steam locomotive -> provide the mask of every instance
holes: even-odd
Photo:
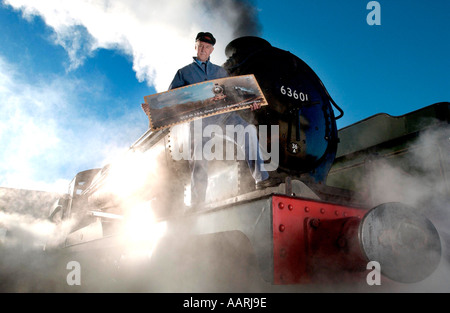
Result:
[[[442,247],[440,236],[434,224],[417,209],[397,201],[382,203],[370,201],[367,191],[349,183],[355,170],[363,169],[367,155],[388,155],[382,151],[407,151],[406,140],[413,140],[423,128],[439,128],[448,126],[449,103],[440,103],[426,109],[426,114],[434,122],[365,147],[345,149],[358,143],[363,131],[338,132],[335,120],[343,116],[343,110],[335,103],[314,71],[299,58],[287,51],[274,47],[264,39],[256,37],[242,37],[229,42],[225,52],[228,59],[223,66],[232,75],[254,74],[269,105],[255,111],[239,111],[242,116],[256,125],[276,125],[279,129],[275,137],[270,132],[263,144],[271,148],[276,140],[279,157],[277,169],[270,172],[270,179],[281,181],[278,185],[257,191],[246,164],[238,160],[213,160],[209,169],[208,194],[203,209],[186,214],[183,209],[189,205],[190,172],[187,161],[173,159],[173,149],[186,132],[181,126],[146,132],[130,148],[120,168],[115,164],[78,173],[70,184],[67,196],[59,200],[50,211],[50,219],[60,224],[68,220],[76,220],[58,247],[72,258],[101,253],[96,263],[102,262],[96,274],[108,268],[124,281],[130,282],[133,275],[149,290],[178,291],[219,291],[224,281],[233,282],[232,290],[251,290],[250,282],[258,281],[270,286],[302,286],[317,283],[341,282],[343,278],[365,284],[369,264],[378,264],[383,279],[407,283],[419,282],[432,274],[441,262]],[[142,263],[132,262],[130,248],[136,246],[123,240],[123,225],[132,218],[131,208],[142,206],[151,209],[152,225],[146,228],[160,231],[151,235],[159,241],[152,242]],[[370,119],[346,130],[364,129]],[[369,129],[376,132],[380,125],[388,128],[389,123],[381,123]],[[167,281],[178,282],[169,287]]]

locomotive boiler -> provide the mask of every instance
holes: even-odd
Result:
[[[279,140],[280,162],[277,173],[283,177],[291,176],[317,183],[324,182],[336,154],[338,140],[336,122],[343,114],[342,109],[337,106],[316,74],[305,62],[289,52],[273,47],[266,40],[256,37],[243,37],[234,40],[227,45],[225,53],[228,58],[224,66],[231,75],[254,74],[260,84],[269,105],[255,112],[255,124],[279,126]],[[341,113],[335,118],[333,106]]]
[[[344,112],[333,100],[319,78],[305,62],[287,51],[274,47],[264,39],[256,37],[242,37],[230,42],[226,48],[227,60],[223,66],[232,75],[254,74],[269,104],[257,111],[239,111],[242,116],[257,126],[276,126],[278,131],[267,135],[262,145],[278,151],[278,167],[268,174],[280,184],[257,191],[247,167],[239,160],[211,160],[206,203],[201,210],[185,213],[183,209],[189,205],[190,174],[187,160],[175,160],[173,150],[177,141],[186,140],[183,125],[153,132],[148,131],[132,145],[119,165],[113,163],[100,169],[88,170],[77,174],[71,183],[68,194],[51,209],[50,218],[58,224],[71,219],[72,226],[59,248],[72,258],[77,258],[98,269],[97,274],[108,268],[108,275],[114,274],[119,288],[137,280],[144,290],[171,291],[252,291],[256,281],[266,286],[295,285],[341,282],[343,278],[366,284],[364,274],[369,264],[378,264],[380,273],[386,280],[407,283],[419,282],[432,274],[440,263],[442,246],[439,233],[433,223],[419,211],[409,205],[394,201],[374,204],[359,189],[327,185],[330,169],[336,182],[337,172],[332,172],[340,142],[336,121]],[[139,222],[152,222],[144,227],[153,239],[144,242],[142,232],[138,241],[148,248],[144,260],[138,264],[130,261],[134,244],[124,240],[123,229],[133,217],[132,210],[144,212],[150,211],[150,215],[138,218]],[[448,115],[448,103],[442,103],[436,114],[440,123],[429,126],[438,127],[449,124],[442,117],[442,112]],[[103,256],[91,259],[92,251]],[[90,283],[96,285],[95,277]]]

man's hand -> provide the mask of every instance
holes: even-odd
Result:
[[[254,104],[253,102],[250,106],[251,111],[253,111],[261,108],[261,104],[259,103],[254,102]]]

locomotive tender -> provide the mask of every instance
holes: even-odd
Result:
[[[187,160],[174,160],[172,150],[177,140],[183,140],[183,126],[153,132],[148,131],[131,146],[120,176],[115,164],[78,173],[70,185],[68,194],[51,209],[50,218],[58,224],[71,219],[76,221],[59,247],[72,258],[76,255],[82,258],[86,251],[103,251],[101,260],[116,264],[113,271],[128,268],[128,274],[118,274],[123,281],[129,281],[130,268],[139,268],[139,277],[158,282],[158,291],[166,280],[189,282],[183,291],[212,290],[226,280],[244,289],[256,278],[271,286],[337,282],[348,278],[360,281],[369,261],[379,262],[382,276],[389,280],[410,283],[421,281],[433,273],[441,261],[441,239],[433,223],[410,205],[397,202],[380,203],[372,201],[366,190],[360,190],[352,175],[363,168],[368,155],[378,152],[381,159],[387,145],[392,153],[398,145],[406,152],[406,140],[412,141],[423,129],[448,127],[449,103],[436,104],[425,109],[430,122],[416,127],[403,128],[399,132],[372,144],[366,141],[364,147],[358,146],[357,137],[362,135],[361,129],[377,132],[379,124],[389,130],[389,122],[372,125],[373,117],[338,132],[335,121],[344,113],[334,102],[313,70],[303,61],[291,53],[274,47],[266,40],[256,37],[242,37],[230,42],[226,49],[227,62],[223,65],[231,75],[255,74],[269,105],[255,111],[239,111],[243,116],[256,125],[277,125],[277,138],[268,133],[266,147],[279,147],[278,169],[270,172],[270,178],[281,181],[280,185],[256,191],[248,168],[240,161],[211,161],[207,201],[203,209],[187,214],[182,211],[189,204],[188,193],[190,178]],[[157,243],[153,242],[144,263],[128,263],[126,256],[132,244],[123,240],[122,226],[131,218],[130,209],[143,204],[152,208],[153,227],[160,230]],[[410,114],[394,122],[409,126]],[[195,284],[202,278],[210,278],[204,285]],[[110,182],[119,178],[118,186]],[[448,175],[448,160],[444,172]],[[173,286],[164,290],[179,290]],[[340,112],[336,118],[334,109]]]

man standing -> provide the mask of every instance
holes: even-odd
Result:
[[[228,76],[227,71],[223,68],[210,62],[210,56],[213,51],[216,40],[211,33],[205,32],[199,32],[196,38],[195,47],[197,53],[197,57],[194,57],[194,62],[178,70],[169,88],[172,89],[209,80],[223,78]]]
[[[191,157],[189,161],[191,172],[191,208],[197,208],[203,204],[205,200],[208,178],[207,170],[208,166],[208,162],[203,156],[203,147],[208,138],[203,138],[203,129],[209,125],[217,125],[223,128],[226,125],[242,125],[244,128],[250,124],[235,112],[230,112],[204,118],[193,122],[190,127],[191,135]],[[172,89],[209,80],[223,78],[228,76],[227,71],[223,68],[210,62],[210,56],[213,51],[216,40],[212,34],[208,32],[201,32],[196,36],[195,47],[197,54],[192,63],[178,70],[169,88]],[[270,186],[268,173],[260,168],[263,162],[260,156],[258,147],[255,160],[249,157],[249,141],[258,144],[256,129],[254,126],[252,131],[249,135],[249,140],[245,140],[245,144],[240,147],[245,153],[247,163],[258,188]],[[201,127],[194,127],[193,123],[202,122]],[[198,142],[192,138],[202,138],[202,142]],[[260,108],[260,104],[258,107],[252,107],[251,110]],[[193,133],[201,131],[201,134]]]

